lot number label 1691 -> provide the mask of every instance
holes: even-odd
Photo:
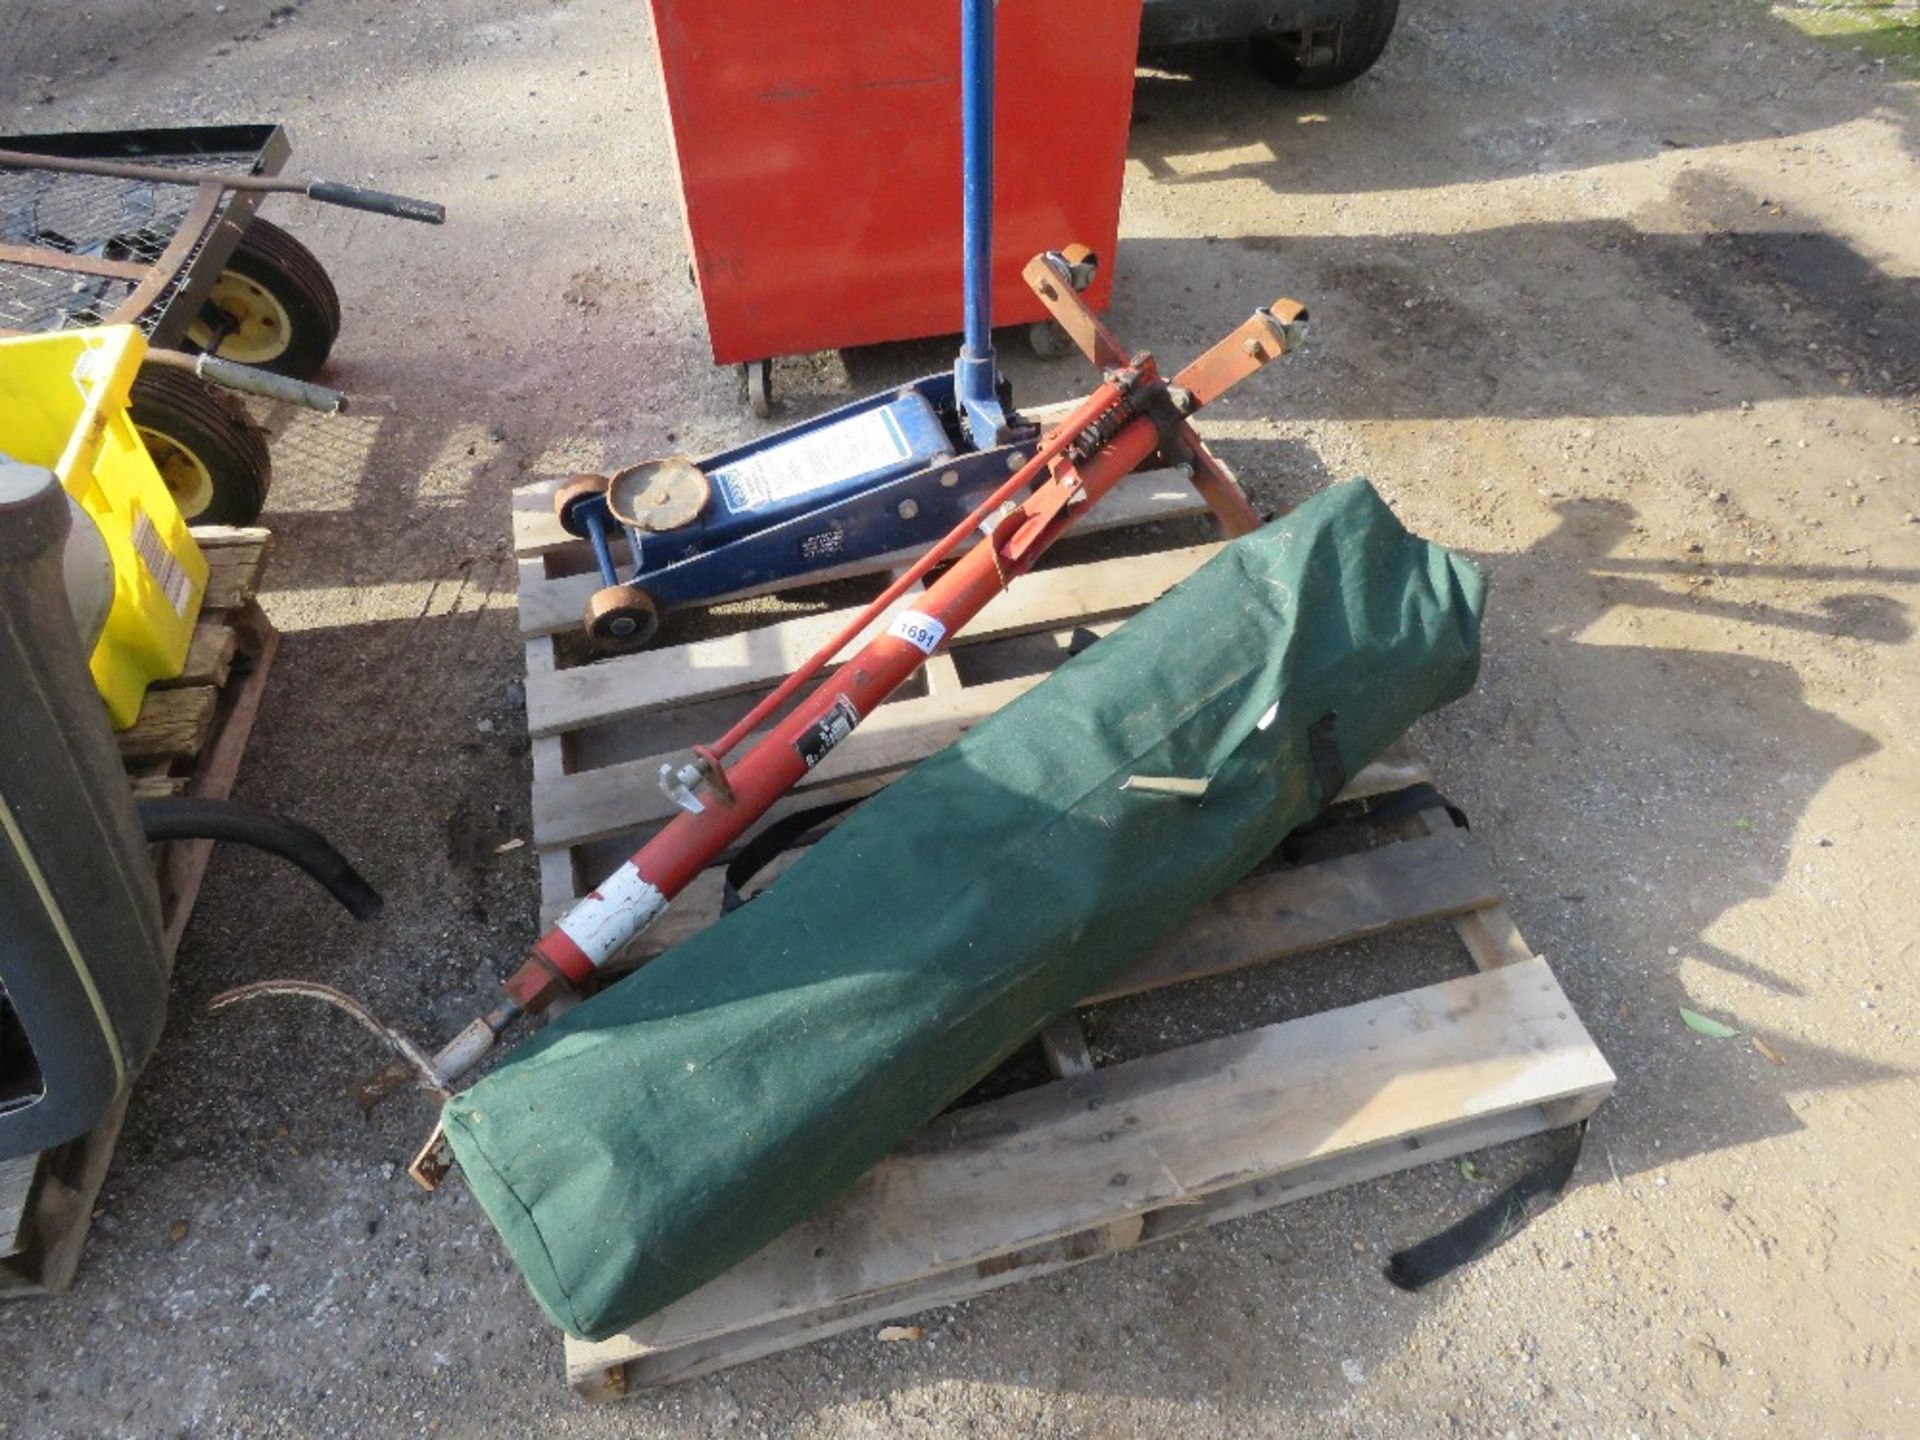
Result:
[[[944,638],[947,629],[941,622],[922,612],[907,610],[897,615],[890,624],[887,633],[891,636],[907,641],[926,655],[931,655]]]

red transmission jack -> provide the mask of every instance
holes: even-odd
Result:
[[[1259,311],[1168,382],[1149,353],[1129,355],[1075,292],[1060,255],[1050,252],[1029,263],[1023,276],[1065,330],[1104,373],[1103,382],[1044,437],[1033,458],[717,741],[662,769],[661,783],[682,810],[539,940],[525,964],[505,983],[503,1003],[469,1024],[432,1058],[433,1091],[443,1096],[488,1053],[514,1021],[589,988],[598,972],[668,908],[672,900],[867,716],[1124,478],[1154,456],[1183,467],[1229,537],[1247,533],[1260,523],[1230,471],[1209,453],[1189,424],[1189,416],[1304,339],[1307,310],[1285,298]],[[727,759],[876,619],[977,533],[978,541],[823,683],[728,764]],[[398,1062],[354,1088],[366,1107],[420,1079],[418,1067]],[[437,1129],[410,1172],[432,1189],[450,1160]]]

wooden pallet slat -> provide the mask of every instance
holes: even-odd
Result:
[[[943,1117],[822,1212],[707,1285],[608,1342],[568,1342],[568,1372],[591,1376],[611,1365],[649,1359],[740,1330],[886,1295],[938,1274],[970,1270],[976,1283],[995,1259],[1100,1227],[1117,1214],[1156,1212],[1313,1165],[1417,1142],[1433,1152],[1451,1129],[1567,1100],[1597,1107],[1615,1081],[1543,960],[1533,960],[1107,1067]],[[1275,1204],[1302,1197],[1305,1187],[1274,1186],[1263,1196],[1239,1196]]]
[[[279,634],[251,600],[241,612],[236,627],[245,638],[250,662],[244,681],[222,691],[220,712],[212,741],[200,752],[185,794],[201,798],[224,799],[231,795],[264,698],[266,678],[279,649]],[[216,842],[201,839],[170,842],[161,875],[164,941],[169,957],[176,951],[188,923]]]
[[[201,605],[202,614],[239,608],[254,597],[270,550],[271,533],[260,527],[196,526],[192,533],[208,563],[209,575]]]
[[[530,734],[552,735],[647,714],[695,699],[713,699],[777,683],[841,629],[858,612],[856,607],[774,622],[740,634],[702,640],[529,677],[527,702]],[[1187,577],[1217,551],[1217,546],[1207,545],[1037,572],[994,599],[952,643],[963,648],[991,640],[1132,613]],[[884,615],[864,631],[851,649],[885,627]],[[578,625],[577,608],[568,623]]]
[[[1324,861],[1310,866],[1268,872],[1240,882],[1197,909],[1176,933],[1150,950],[1088,1002],[1108,1000],[1183,981],[1221,974],[1432,919],[1449,918],[1500,902],[1503,893],[1482,846],[1465,833],[1456,831]]]
[[[194,686],[209,686],[216,689],[225,684],[239,646],[239,637],[231,624],[225,623],[223,614],[208,622],[197,625],[191,637],[188,652],[179,675],[156,683],[156,688],[170,689]]]
[[[791,793],[802,794],[841,782],[870,776],[895,775],[953,741],[1003,705],[1040,682],[1040,676],[1030,676],[966,688],[954,694],[894,702],[882,707],[814,767]],[[671,817],[676,807],[656,784],[661,765],[672,757],[663,753],[559,778],[536,794],[533,816],[534,842],[542,848],[568,845],[657,825]]]
[[[18,1215],[16,1248],[0,1262],[0,1300],[65,1290],[75,1276],[90,1227],[92,1208],[107,1176],[130,1100],[123,1094],[88,1133],[54,1150],[12,1161],[30,1175],[27,1207]]]
[[[30,1238],[27,1222],[38,1168],[35,1156],[18,1156],[0,1162],[0,1258],[18,1254]]]
[[[133,725],[115,737],[123,761],[191,757],[204,746],[212,728],[219,692],[212,685],[198,685],[185,688],[149,690]]]
[[[622,1335],[597,1344],[568,1338],[564,1346],[567,1382],[576,1396],[587,1401],[612,1400],[641,1389],[695,1378],[855,1330],[964,1302],[1003,1287],[1052,1274],[1107,1254],[1103,1231],[1066,1236],[973,1265],[944,1270],[877,1295],[832,1304],[665,1350],[643,1349]],[[1409,1166],[1446,1160],[1534,1134],[1550,1123],[1538,1106],[1466,1121],[1435,1134],[1390,1140],[1304,1165],[1282,1176],[1244,1182],[1183,1205],[1142,1214],[1137,1243],[1154,1244],[1330,1191],[1388,1175]]]

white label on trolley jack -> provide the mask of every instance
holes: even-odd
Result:
[[[133,529],[132,542],[136,553],[178,616],[185,620],[192,598],[192,580],[178,560],[166,547],[150,517],[143,511],[138,511]]]
[[[913,610],[905,610],[896,615],[887,630],[887,635],[904,640],[913,645],[925,655],[931,655],[944,639],[946,628],[943,623],[929,615]]]
[[[668,901],[661,891],[642,878],[630,860],[559,919],[557,926],[597,968],[603,965],[668,908]]]
[[[906,460],[912,450],[890,410],[882,409],[840,421],[730,463],[711,475],[733,511],[756,510],[852,480]]]

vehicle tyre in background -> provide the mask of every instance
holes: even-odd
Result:
[[[1253,37],[1251,45],[1255,66],[1272,82],[1288,88],[1304,90],[1332,89],[1355,80],[1374,65],[1385,49],[1397,19],[1399,0],[1360,0],[1351,19],[1329,30],[1312,32],[1316,44],[1303,56],[1303,32],[1274,33]],[[1318,43],[1330,35],[1331,43]]]

